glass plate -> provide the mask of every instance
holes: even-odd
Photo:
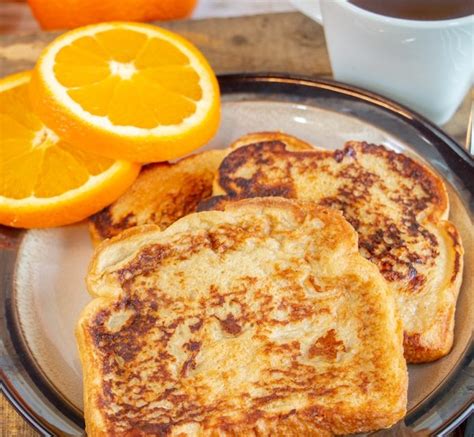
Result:
[[[222,92],[222,120],[219,132],[206,148],[225,147],[241,135],[255,131],[280,130],[299,137],[317,146],[331,149],[342,147],[346,140],[362,140],[380,144],[412,156],[428,164],[444,178],[449,192],[451,208],[450,218],[460,231],[466,251],[464,277],[456,312],[455,345],[448,356],[433,363],[409,366],[409,403],[406,418],[391,429],[373,434],[397,436],[444,434],[461,422],[472,410],[474,391],[474,347],[472,338],[474,315],[474,299],[472,273],[474,269],[474,255],[472,222],[474,183],[474,164],[468,154],[453,140],[424,118],[393,102],[371,93],[331,81],[319,81],[275,75],[228,75],[219,78]],[[23,416],[45,435],[83,435],[81,370],[74,337],[74,326],[81,310],[90,299],[85,289],[84,278],[92,250],[86,224],[51,229],[23,231],[6,228],[0,230],[0,276],[2,280],[0,361],[2,372],[2,389]]]

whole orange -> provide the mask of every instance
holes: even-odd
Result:
[[[189,15],[193,11],[197,0],[28,0],[34,15],[44,30],[73,28],[98,22],[119,20],[134,21],[167,20],[183,18]]]

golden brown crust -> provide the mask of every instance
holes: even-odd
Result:
[[[180,160],[175,163],[156,163],[147,165],[143,167],[137,179],[127,192],[111,205],[90,217],[89,222],[89,228],[94,245],[106,238],[110,238],[131,227],[146,224],[154,224],[164,229],[176,220],[189,213],[194,212],[199,202],[212,194],[212,184],[219,165],[225,154],[223,150],[213,150],[199,153]]]
[[[285,143],[287,150],[298,151],[312,150],[316,147],[296,137],[283,132],[271,131],[263,131],[261,132],[256,132],[247,134],[240,137],[230,145],[229,151],[232,151],[241,147],[265,141],[280,141]]]
[[[75,331],[78,348],[82,366],[83,381],[94,381],[97,377],[97,370],[101,367],[102,363],[98,359],[97,355],[93,353],[82,353],[90,350],[90,336],[84,322],[89,316],[93,315],[96,308],[100,308],[105,303],[103,299],[96,299],[87,306],[81,313],[80,318]],[[96,399],[96,390],[84,390],[84,416],[86,419],[86,432],[88,436],[102,437],[108,434],[104,431],[106,425],[103,421],[103,415],[97,410]]]
[[[456,303],[462,280],[463,264],[463,256],[464,252],[459,233],[453,224],[447,221],[442,221],[440,225],[446,244],[450,248],[449,255],[448,266],[445,273],[445,281],[442,287],[442,291],[444,295],[440,295],[440,301],[436,313],[431,315],[433,322],[429,331],[422,334],[416,332],[414,333],[404,332],[404,350],[405,356],[410,363],[420,363],[434,361],[448,354],[452,348],[454,337],[454,324]]]
[[[362,142],[348,142],[342,150],[289,151],[284,141],[270,137],[267,142],[260,135],[261,142],[248,145],[232,152],[221,162],[213,196],[200,203],[198,210],[216,209],[236,199],[266,196],[279,196],[309,200],[340,210],[358,232],[361,253],[377,265],[396,293],[405,326],[406,356],[409,362],[431,361],[449,352],[452,342],[455,305],[462,275],[462,245],[454,225],[446,221],[449,208],[447,192],[442,180],[432,170],[410,158],[379,146]]]
[[[225,211],[214,211],[188,215],[161,232],[152,226],[144,230],[134,229],[102,244],[95,253],[88,275],[89,290],[97,297],[84,311],[78,324],[77,337],[84,370],[86,421],[90,435],[103,435],[264,436],[324,436],[368,431],[391,425],[405,415],[407,386],[406,366],[403,357],[401,324],[394,311],[393,296],[376,267],[358,254],[356,233],[338,212],[312,204],[267,197],[229,204]]]

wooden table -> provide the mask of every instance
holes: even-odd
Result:
[[[322,76],[331,78],[331,69],[321,26],[299,13],[280,13],[234,18],[195,20],[161,23],[160,25],[178,32],[196,44],[204,53],[217,73],[245,72],[275,72],[304,75],[312,77]],[[27,34],[8,34],[0,37],[0,76],[32,68],[42,48],[59,33],[36,32]],[[2,396],[0,400],[0,436],[33,436],[37,435]],[[445,130],[462,144],[465,142],[466,130],[472,99],[472,91],[451,121],[444,126]]]

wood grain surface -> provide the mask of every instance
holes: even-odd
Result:
[[[190,40],[202,50],[217,73],[244,72],[275,72],[304,75],[311,77],[331,77],[331,71],[322,28],[318,24],[298,13],[282,13],[233,18],[195,20],[159,23],[164,27],[176,31]],[[0,76],[32,68],[43,47],[59,33],[36,32],[28,34],[12,34],[0,36]],[[0,398],[0,436],[22,436],[28,437],[37,435],[12,408],[2,395]],[[473,95],[472,90],[451,121],[444,126],[445,130],[462,144],[465,140],[467,126]],[[8,30],[8,23],[2,22],[1,31]]]
[[[27,421],[23,419],[13,407],[2,393],[0,396],[0,437],[34,437],[38,436],[38,432],[34,431]]]

